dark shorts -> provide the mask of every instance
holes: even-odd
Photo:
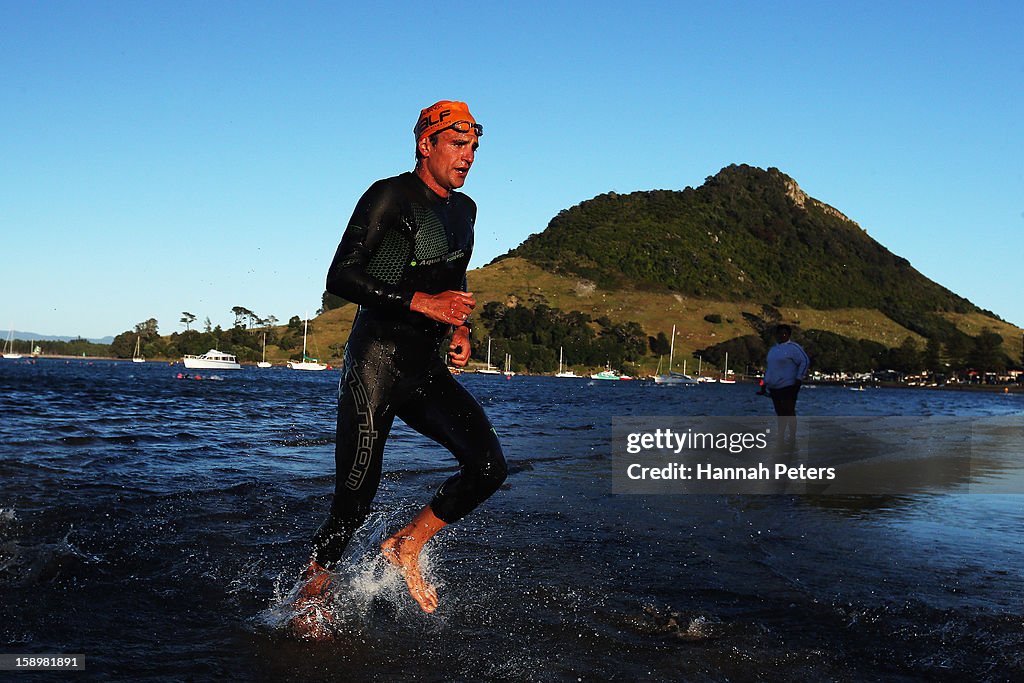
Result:
[[[789,386],[775,389],[769,389],[769,394],[773,402],[776,414],[779,416],[794,416],[797,397],[800,388],[800,384],[794,384]]]

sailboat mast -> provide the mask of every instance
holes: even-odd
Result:
[[[304,326],[303,352],[303,362],[306,358],[306,341],[308,330],[308,313],[307,315]]]
[[[670,359],[668,369],[668,373],[670,376],[673,368],[674,344],[676,333],[676,327],[674,324],[672,330],[672,335],[670,345]]]

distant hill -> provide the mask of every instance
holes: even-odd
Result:
[[[530,236],[523,244],[494,261],[518,256],[551,273],[582,277],[604,290],[635,288],[674,293],[696,298],[826,310],[844,308],[874,309],[921,336],[945,338],[953,333],[953,326],[942,314],[991,314],[917,272],[907,260],[890,252],[840,211],[805,194],[794,180],[774,167],[767,170],[735,164],[723,169],[697,189],[644,191],[623,195],[607,193],[560,212],[541,233]]]
[[[75,336],[42,335],[34,332],[19,331],[15,330],[13,334],[14,339],[25,341],[61,341],[68,342],[81,339],[83,337]],[[114,336],[107,336],[102,338],[89,338],[85,340],[97,344],[109,344],[113,342]],[[2,337],[7,338],[5,333]]]

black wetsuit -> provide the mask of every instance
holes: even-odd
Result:
[[[441,485],[429,505],[436,516],[448,524],[462,518],[499,488],[508,472],[497,436],[478,402],[452,377],[446,366],[447,338],[452,328],[408,309],[414,292],[436,294],[450,290],[465,290],[465,273],[471,255],[476,207],[472,199],[454,191],[447,199],[439,197],[411,172],[373,184],[358,202],[327,275],[327,291],[360,305],[346,348],[344,370],[340,383],[336,439],[336,485],[330,516],[315,534],[313,559],[322,565],[336,561],[369,513],[380,480],[384,447],[395,416],[451,451],[459,461],[460,470]]]

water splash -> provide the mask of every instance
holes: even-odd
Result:
[[[355,636],[365,632],[382,612],[389,613],[399,622],[422,618],[422,613],[410,595],[400,570],[388,562],[379,551],[388,526],[394,526],[384,513],[376,513],[360,528],[342,559],[329,572],[329,586],[320,600],[300,601],[300,594],[307,582],[304,570],[297,573],[284,572],[274,579],[271,606],[255,617],[257,626],[305,640],[322,640],[340,636]],[[440,589],[442,585],[431,571],[432,559],[429,546],[420,554],[420,566],[425,578]],[[436,616],[431,616],[435,623],[440,619]]]

